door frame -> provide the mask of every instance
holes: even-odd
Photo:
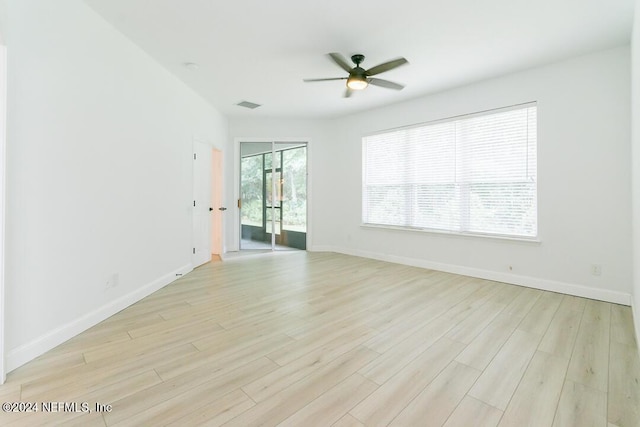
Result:
[[[305,143],[307,150],[307,218],[306,246],[308,250],[313,247],[312,221],[313,203],[312,191],[313,187],[312,182],[312,139],[308,137],[287,137],[269,138],[247,137],[235,137],[234,140],[233,174],[234,178],[234,187],[233,189],[234,201],[232,209],[233,227],[233,238],[231,242],[230,250],[235,251],[240,251],[240,236],[241,232],[240,225],[240,210],[237,203],[240,199],[240,172],[241,155],[240,146],[241,142],[248,143]]]
[[[207,211],[211,204],[211,185],[212,175],[211,166],[212,147],[207,141],[198,138],[194,138],[192,144],[192,151],[193,155],[192,166],[192,197],[193,201],[192,208],[192,247],[191,262],[193,269],[211,260],[211,217],[209,211]],[[199,172],[204,172],[207,177],[202,183]],[[201,230],[199,226],[203,226],[206,230]],[[205,236],[199,235],[204,231]],[[205,200],[198,200],[203,196]],[[202,242],[205,242],[202,248]]]
[[[223,184],[224,180],[224,158],[222,150],[212,146],[211,169],[211,176],[212,180],[211,189],[211,205],[213,208],[211,220],[211,249],[212,255],[216,255],[222,258],[225,252],[224,243],[224,213],[226,209],[224,206]]]
[[[209,200],[209,206],[198,206],[210,213],[208,217],[205,221],[209,227],[204,237],[208,243],[208,254],[204,255],[196,252],[198,238],[195,229],[197,212],[192,204],[192,228],[191,245],[193,249],[191,256],[192,267],[194,268],[211,260],[213,251],[214,235],[217,234],[219,238],[219,246],[218,250],[222,253],[216,254],[222,258],[225,244],[224,233],[224,215],[217,210],[220,206],[213,206],[215,192],[219,195],[218,203],[223,204],[223,162],[224,154],[222,150],[212,144],[207,140],[196,136],[193,137],[191,155],[196,155],[196,146],[200,145],[207,150],[199,160],[201,164],[208,168],[208,179],[202,192],[208,194]],[[193,157],[192,164],[192,196],[193,203],[196,203],[195,199],[196,187],[196,171],[195,167],[196,159]],[[215,216],[212,211],[206,210],[210,208],[216,209]],[[220,169],[219,171],[213,171],[217,164]],[[202,257],[206,257],[207,261],[201,262]]]

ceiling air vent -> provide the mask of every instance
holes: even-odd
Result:
[[[250,109],[254,109],[261,106],[262,105],[258,104],[246,101],[242,101],[235,105],[248,108]]]

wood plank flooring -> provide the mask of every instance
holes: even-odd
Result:
[[[0,426],[58,425],[81,426],[352,426],[563,426],[640,427],[640,364],[629,307],[379,261],[328,253],[287,252],[209,263],[8,375],[7,383],[0,387],[1,402],[38,402],[38,413],[0,413]],[[59,406],[57,412],[42,412],[42,402],[78,403],[78,408]],[[111,411],[95,411],[96,403],[111,405]],[[83,413],[81,403],[88,402],[91,413]]]

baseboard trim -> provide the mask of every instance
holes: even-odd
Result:
[[[307,247],[307,251],[312,252],[333,252],[344,253],[335,249],[335,247],[331,246],[324,246],[322,245],[318,246],[314,245],[314,246]]]
[[[382,254],[366,251],[326,246],[314,247],[316,252],[333,252],[362,257],[445,272],[495,281],[565,294],[619,304],[631,306],[631,295],[623,292],[594,288],[582,285],[532,277],[456,265],[435,262],[413,258]]]
[[[639,313],[640,308],[636,306],[635,302],[638,301],[638,298],[632,300],[631,309],[632,307],[632,318],[633,318],[635,334],[636,342],[638,349],[639,354],[640,352],[640,311]]]
[[[153,281],[96,309],[73,321],[59,327],[17,348],[7,352],[5,361],[7,370],[9,372],[32,360],[95,325],[171,283],[181,276],[192,271],[192,265],[188,264]]]

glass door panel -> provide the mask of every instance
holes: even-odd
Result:
[[[282,226],[284,230],[306,233],[307,197],[307,177],[306,168],[307,150],[305,146],[294,148],[282,151],[282,167],[283,173],[282,198],[283,202],[282,207]]]
[[[241,249],[287,249],[291,248],[306,249],[307,213],[307,143],[293,142],[282,143],[278,142],[270,143],[241,142],[240,146],[241,154],[240,177],[240,195]]]
[[[259,227],[263,226],[263,185],[262,162],[262,156],[257,155],[242,159],[241,170],[241,224]]]
[[[270,240],[266,243],[265,223],[266,219],[264,209],[265,201],[264,184],[265,152],[271,153],[272,143],[244,143],[240,144],[241,153],[240,174],[240,226],[241,232],[240,249],[271,249]]]
[[[281,222],[279,218],[280,214],[280,208],[276,208],[274,209],[268,209],[266,217],[267,218],[266,227],[266,234],[271,234],[272,233],[274,221],[273,222],[274,211],[275,213],[275,225],[276,243],[279,243],[278,238],[281,233]]]
[[[280,235],[282,219],[282,211],[281,207],[282,197],[282,188],[281,171],[277,169],[275,173],[268,169],[265,173],[265,183],[266,203],[265,207],[266,227],[266,231],[269,235],[275,227],[275,234]]]

